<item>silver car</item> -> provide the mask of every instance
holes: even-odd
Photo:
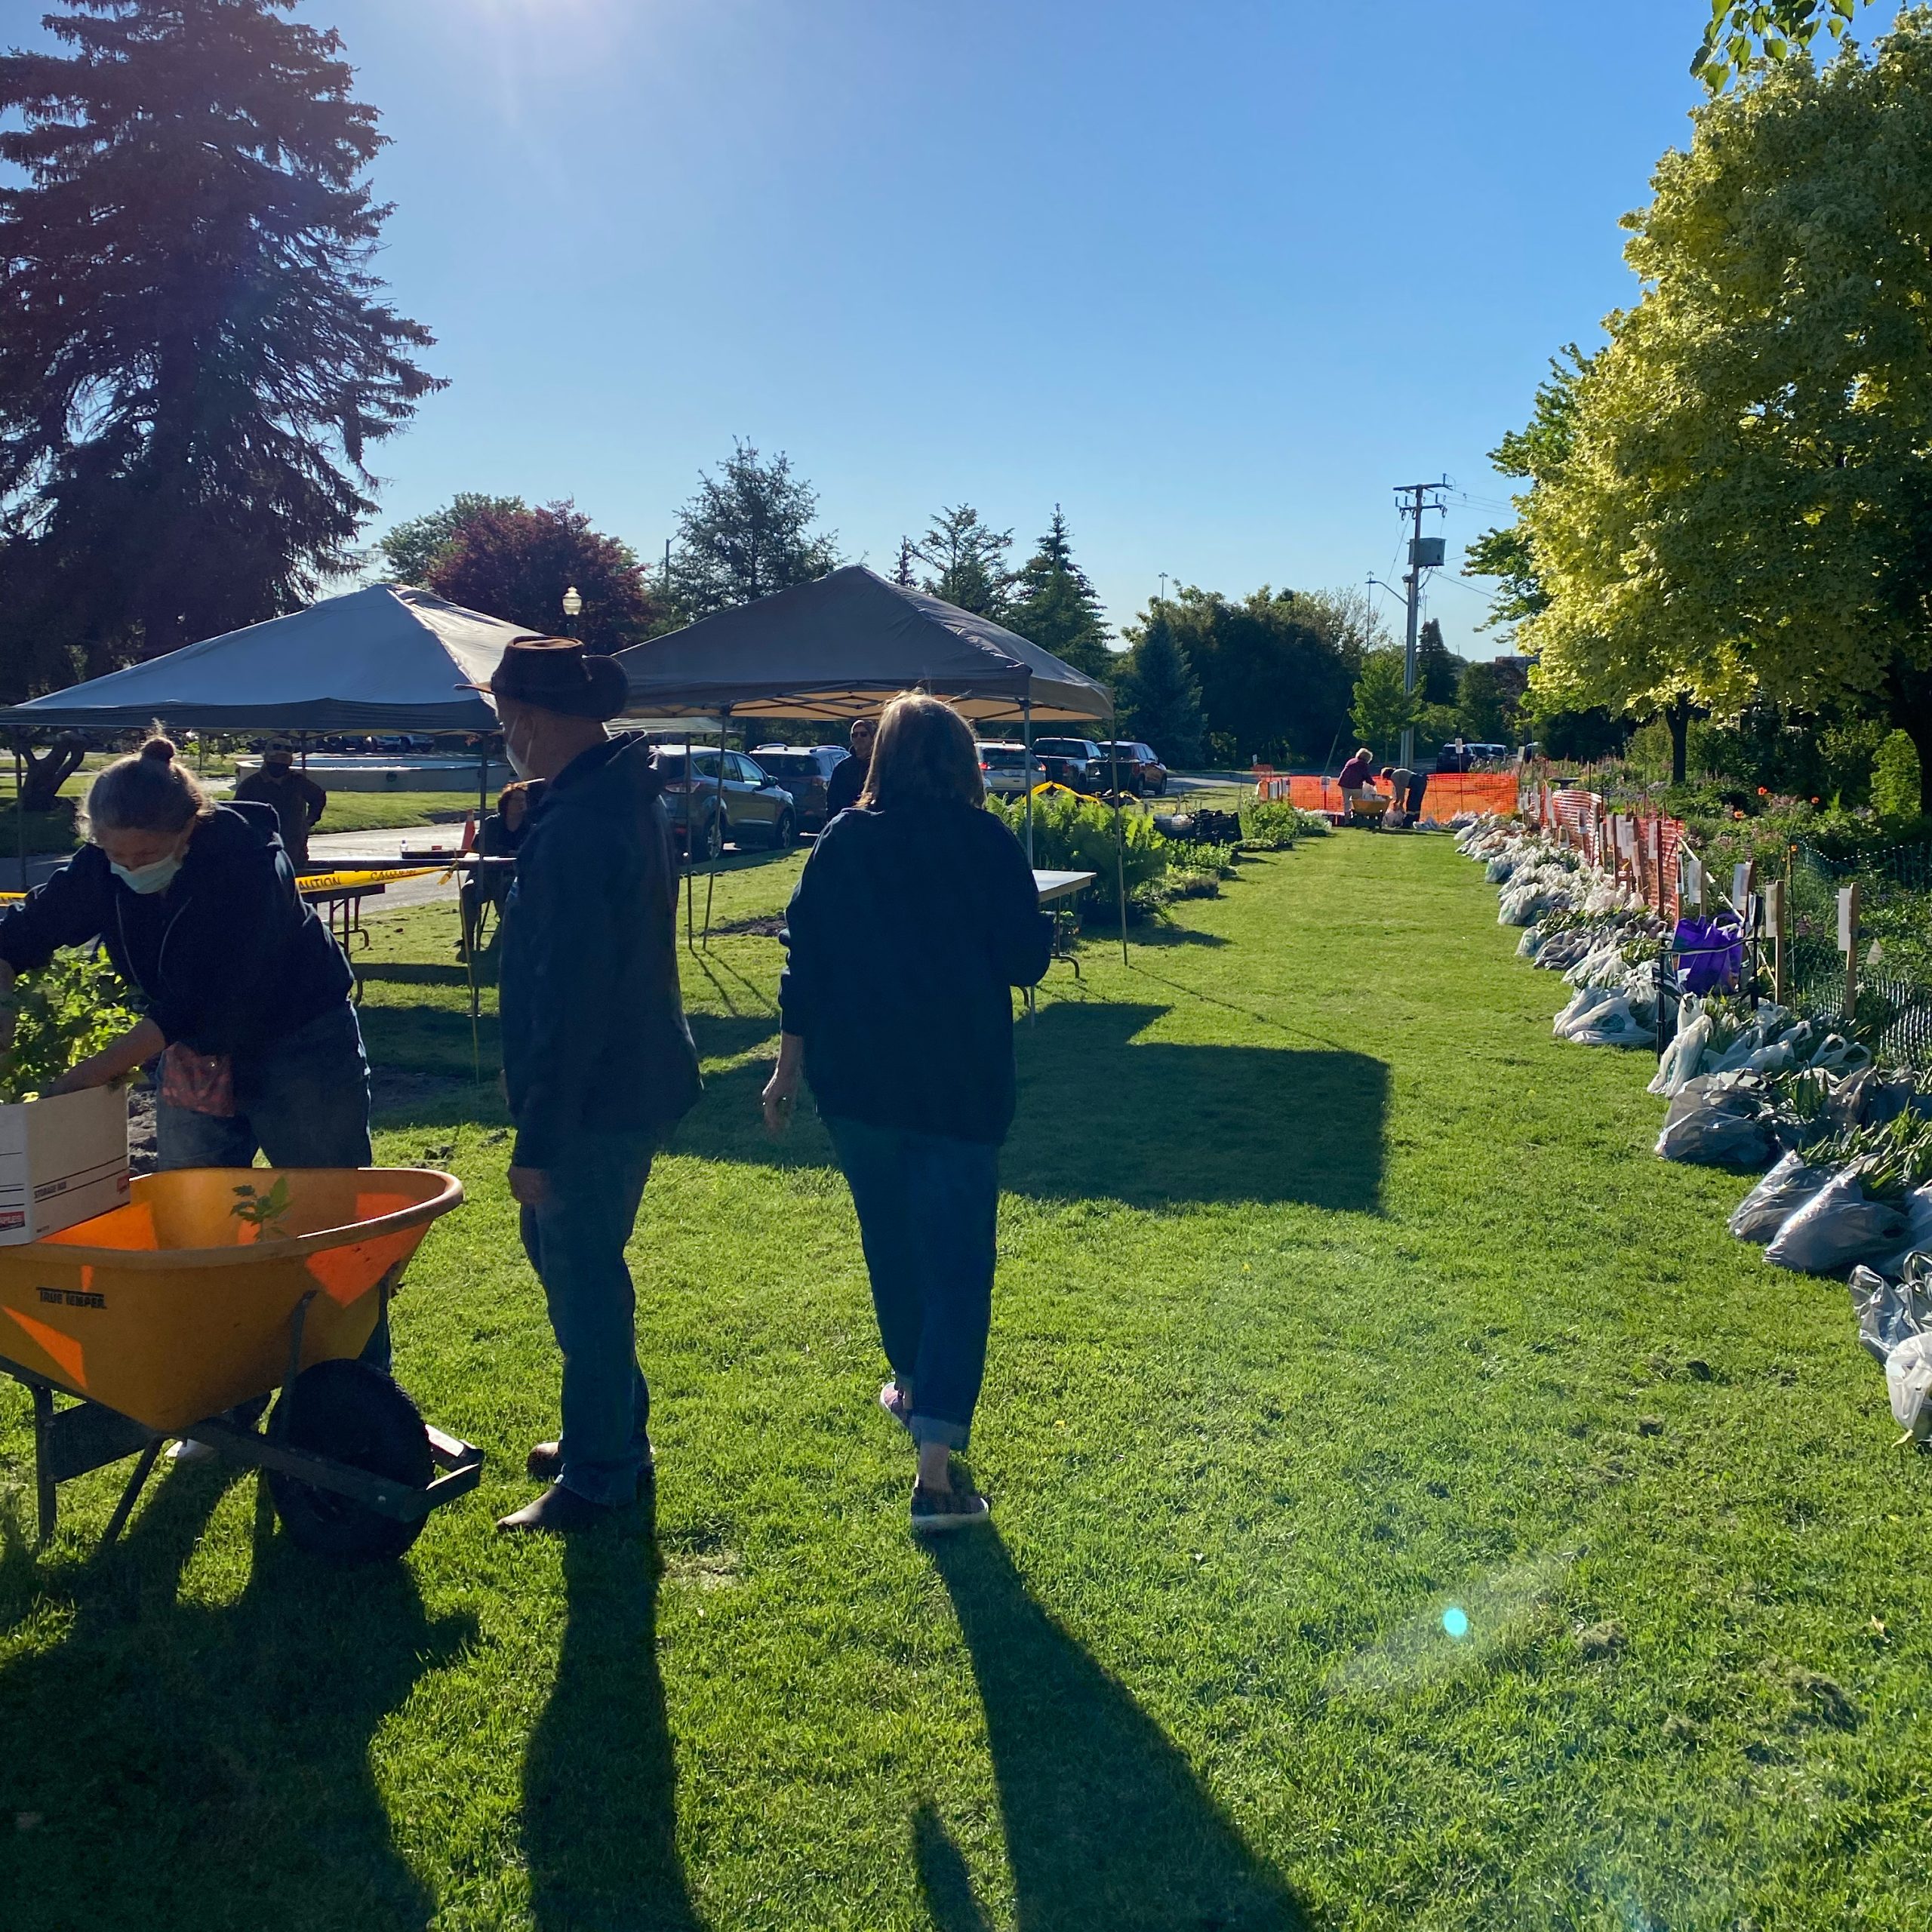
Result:
[[[1025,746],[1017,743],[981,743],[979,749],[983,780],[989,793],[1004,798],[1023,797],[1027,791],[1048,782],[1048,771],[1036,755],[1031,761],[1030,771]]]

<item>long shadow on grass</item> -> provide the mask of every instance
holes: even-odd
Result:
[[[24,1821],[0,1833],[0,1919],[11,1932],[279,1927],[424,1927],[436,1903],[398,1851],[369,1761],[371,1737],[420,1679],[474,1640],[473,1619],[429,1620],[405,1566],[333,1573],[299,1554],[259,1515],[251,1578],[238,1599],[217,1605],[177,1601],[180,1577],[223,1487],[217,1471],[177,1470],[163,1481],[120,1548],[97,1563],[46,1580],[57,1615],[64,1595],[72,1620],[57,1643],[0,1672],[0,1817]]]
[[[1021,1932],[1171,1932],[1177,1927],[1291,1932],[1306,1921],[1286,1883],[1241,1837],[1171,1742],[1132,1699],[1032,1598],[998,1535],[984,1530],[938,1540],[931,1553],[954,1603],[983,1698]],[[934,1817],[923,1811],[915,1822],[915,1851],[933,1920],[946,1932],[974,1932],[987,1921],[971,1897],[963,1863]]]
[[[1133,1042],[1166,1008],[1098,1002],[1053,1004],[1018,1029],[1019,1106],[1000,1168],[1006,1189],[1044,1199],[1112,1198],[1143,1209],[1197,1202],[1300,1202],[1339,1212],[1380,1211],[1389,1071],[1382,1061],[1344,1051]],[[762,1133],[758,1099],[769,1068],[761,1060],[708,1078],[704,1099],[678,1133],[675,1151],[711,1159],[780,1166],[829,1165],[830,1146],[817,1121],[801,1118],[789,1140],[775,1146]]]
[[[614,1530],[566,1542],[564,1554],[568,1618],[552,1697],[531,1739],[525,1767],[524,1835],[535,1923],[547,1932],[574,1932],[593,1925],[615,1932],[693,1932],[698,1927],[675,1843],[675,1769],[655,1648],[655,1606],[660,1564],[654,1537]]]

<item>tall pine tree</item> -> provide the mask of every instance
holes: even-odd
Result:
[[[1069,534],[1061,507],[1056,504],[1048,531],[1041,537],[1036,552],[1018,573],[1017,598],[1006,621],[1017,632],[1088,676],[1109,681],[1115,669],[1114,654],[1108,649],[1102,608],[1089,578],[1072,557]]]
[[[816,580],[838,566],[836,534],[815,531],[818,497],[809,484],[794,472],[789,457],[782,451],[764,460],[755,445],[735,438],[734,453],[721,464],[718,476],[701,472],[700,491],[678,511],[678,531],[672,567],[673,597],[681,614],[689,620],[751,602],[785,588]]]
[[[1186,651],[1176,636],[1164,605],[1155,603],[1144,623],[1119,679],[1128,728],[1137,739],[1149,743],[1168,765],[1181,768],[1199,764],[1204,724],[1200,693]]]
[[[66,0],[48,27],[66,51],[18,52],[0,58],[0,156],[25,179],[0,193],[0,277],[8,304],[0,343],[0,604],[43,654],[8,666],[16,688],[78,667],[91,672],[266,617],[311,596],[373,509],[365,451],[405,423],[435,382],[411,358],[432,338],[384,303],[369,264],[388,208],[374,202],[361,176],[383,143],[374,109],[353,100],[339,36],[285,20],[293,0]]]
[[[942,508],[913,553],[935,573],[921,586],[929,593],[964,610],[1004,622],[1008,614],[1015,576],[1005,563],[1013,534],[993,531],[971,506]]]

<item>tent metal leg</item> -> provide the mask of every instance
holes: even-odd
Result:
[[[723,808],[723,786],[730,710],[728,705],[720,710],[717,775],[715,783],[715,823],[718,829],[718,853],[711,863],[707,877],[706,909],[704,924],[703,944],[708,950],[711,931],[713,899],[716,877],[722,863],[723,829],[724,823]]]
[[[1124,966],[1128,964],[1124,859],[1124,826],[1121,802],[1117,741],[1109,739],[1110,774],[1115,835],[1119,933]],[[1112,721],[1118,729],[1118,718]]]

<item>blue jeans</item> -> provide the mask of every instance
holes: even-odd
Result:
[[[653,1137],[636,1134],[583,1132],[547,1168],[549,1195],[540,1207],[521,1209],[520,1229],[525,1249],[544,1287],[551,1323],[563,1357],[560,1481],[586,1500],[607,1506],[631,1503],[651,1456],[648,1436],[649,1394],[636,1357],[634,1287],[624,1257],[656,1149]]]
[[[250,1166],[259,1149],[273,1168],[366,1168],[372,1163],[368,1068],[355,1008],[346,1001],[257,1053],[236,1056],[233,1069],[235,1114],[225,1117],[203,1114],[156,1100],[157,1165],[161,1170]],[[387,1373],[392,1358],[386,1311],[361,1358]]]
[[[890,1366],[912,1400],[911,1429],[915,1439],[965,1448],[983,1376],[995,1264],[998,1150],[992,1145],[880,1127],[849,1119],[827,1119],[825,1123],[854,1197],[883,1346]]]

